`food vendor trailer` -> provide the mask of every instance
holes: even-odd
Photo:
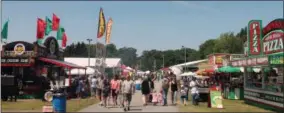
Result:
[[[244,67],[244,94],[245,102],[251,104],[264,108],[271,109],[281,112],[283,112],[284,108],[284,102],[283,98],[284,88],[283,82],[284,76],[283,78],[284,54],[284,30],[283,32],[284,26],[284,19],[277,19],[270,22],[266,27],[262,28],[262,20],[251,20],[248,25],[248,35],[247,44],[248,44],[246,49],[247,57],[239,60],[231,61],[231,65],[237,67]],[[255,72],[253,68],[260,68],[260,72]]]
[[[43,44],[24,42],[26,41],[16,41],[3,45],[1,53],[1,85],[2,90],[1,94],[2,94],[1,98],[6,101],[9,96],[17,96],[18,94],[25,95],[29,95],[36,96],[33,98],[41,98],[46,91],[50,89],[50,81],[55,84],[55,81],[61,79],[67,79],[71,80],[71,76],[64,72],[65,69],[80,68],[85,68],[80,66],[63,61],[63,50],[59,46],[58,41],[53,37],[51,36],[46,38]],[[70,86],[70,80],[69,83]]]

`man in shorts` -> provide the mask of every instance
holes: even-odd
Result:
[[[124,111],[129,111],[130,109],[130,105],[132,98],[132,96],[135,92],[135,86],[133,81],[132,81],[130,76],[128,76],[127,75],[126,80],[123,81],[122,86],[122,91],[124,98],[124,106],[123,104],[124,108]]]

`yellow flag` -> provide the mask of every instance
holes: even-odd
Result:
[[[113,22],[112,18],[109,18],[106,28],[106,40],[105,38],[106,44],[107,44],[111,43],[110,42],[111,31]]]
[[[103,10],[104,9],[100,8],[99,16],[98,29],[97,34],[97,38],[100,38],[104,35],[106,27],[105,24],[105,19],[104,15]]]

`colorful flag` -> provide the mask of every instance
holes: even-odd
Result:
[[[3,39],[7,40],[8,36],[8,26],[9,20],[7,20],[4,24],[3,28],[1,32],[1,39]]]
[[[46,22],[45,35],[49,35],[49,34],[52,30],[52,22],[47,16],[45,22]]]
[[[37,39],[40,39],[44,38],[45,32],[45,28],[46,24],[44,20],[39,18],[38,17],[37,24]]]
[[[109,44],[110,42],[111,31],[113,22],[112,18],[109,18],[107,25],[106,32],[106,44]]]
[[[105,24],[105,19],[104,15],[103,10],[104,9],[100,8],[99,16],[98,29],[97,34],[97,38],[100,38],[104,35],[106,27]]]
[[[64,31],[62,38],[62,47],[66,47],[67,41],[67,36],[65,32]]]
[[[55,15],[56,14],[53,14],[52,23],[52,30],[57,31],[59,27],[60,22],[60,18]]]
[[[65,31],[65,29],[64,28],[60,26],[58,30],[57,31],[57,40],[62,40],[63,34]]]

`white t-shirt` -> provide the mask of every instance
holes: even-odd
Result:
[[[132,94],[133,92],[134,87],[134,83],[131,79],[130,81],[124,80],[122,86],[122,93],[128,93]]]
[[[199,93],[198,92],[198,88],[197,90],[196,82],[195,81],[191,81],[190,84],[191,90],[191,94]]]
[[[96,78],[92,78],[91,81],[91,87],[94,88],[95,88],[97,83],[97,79]]]

